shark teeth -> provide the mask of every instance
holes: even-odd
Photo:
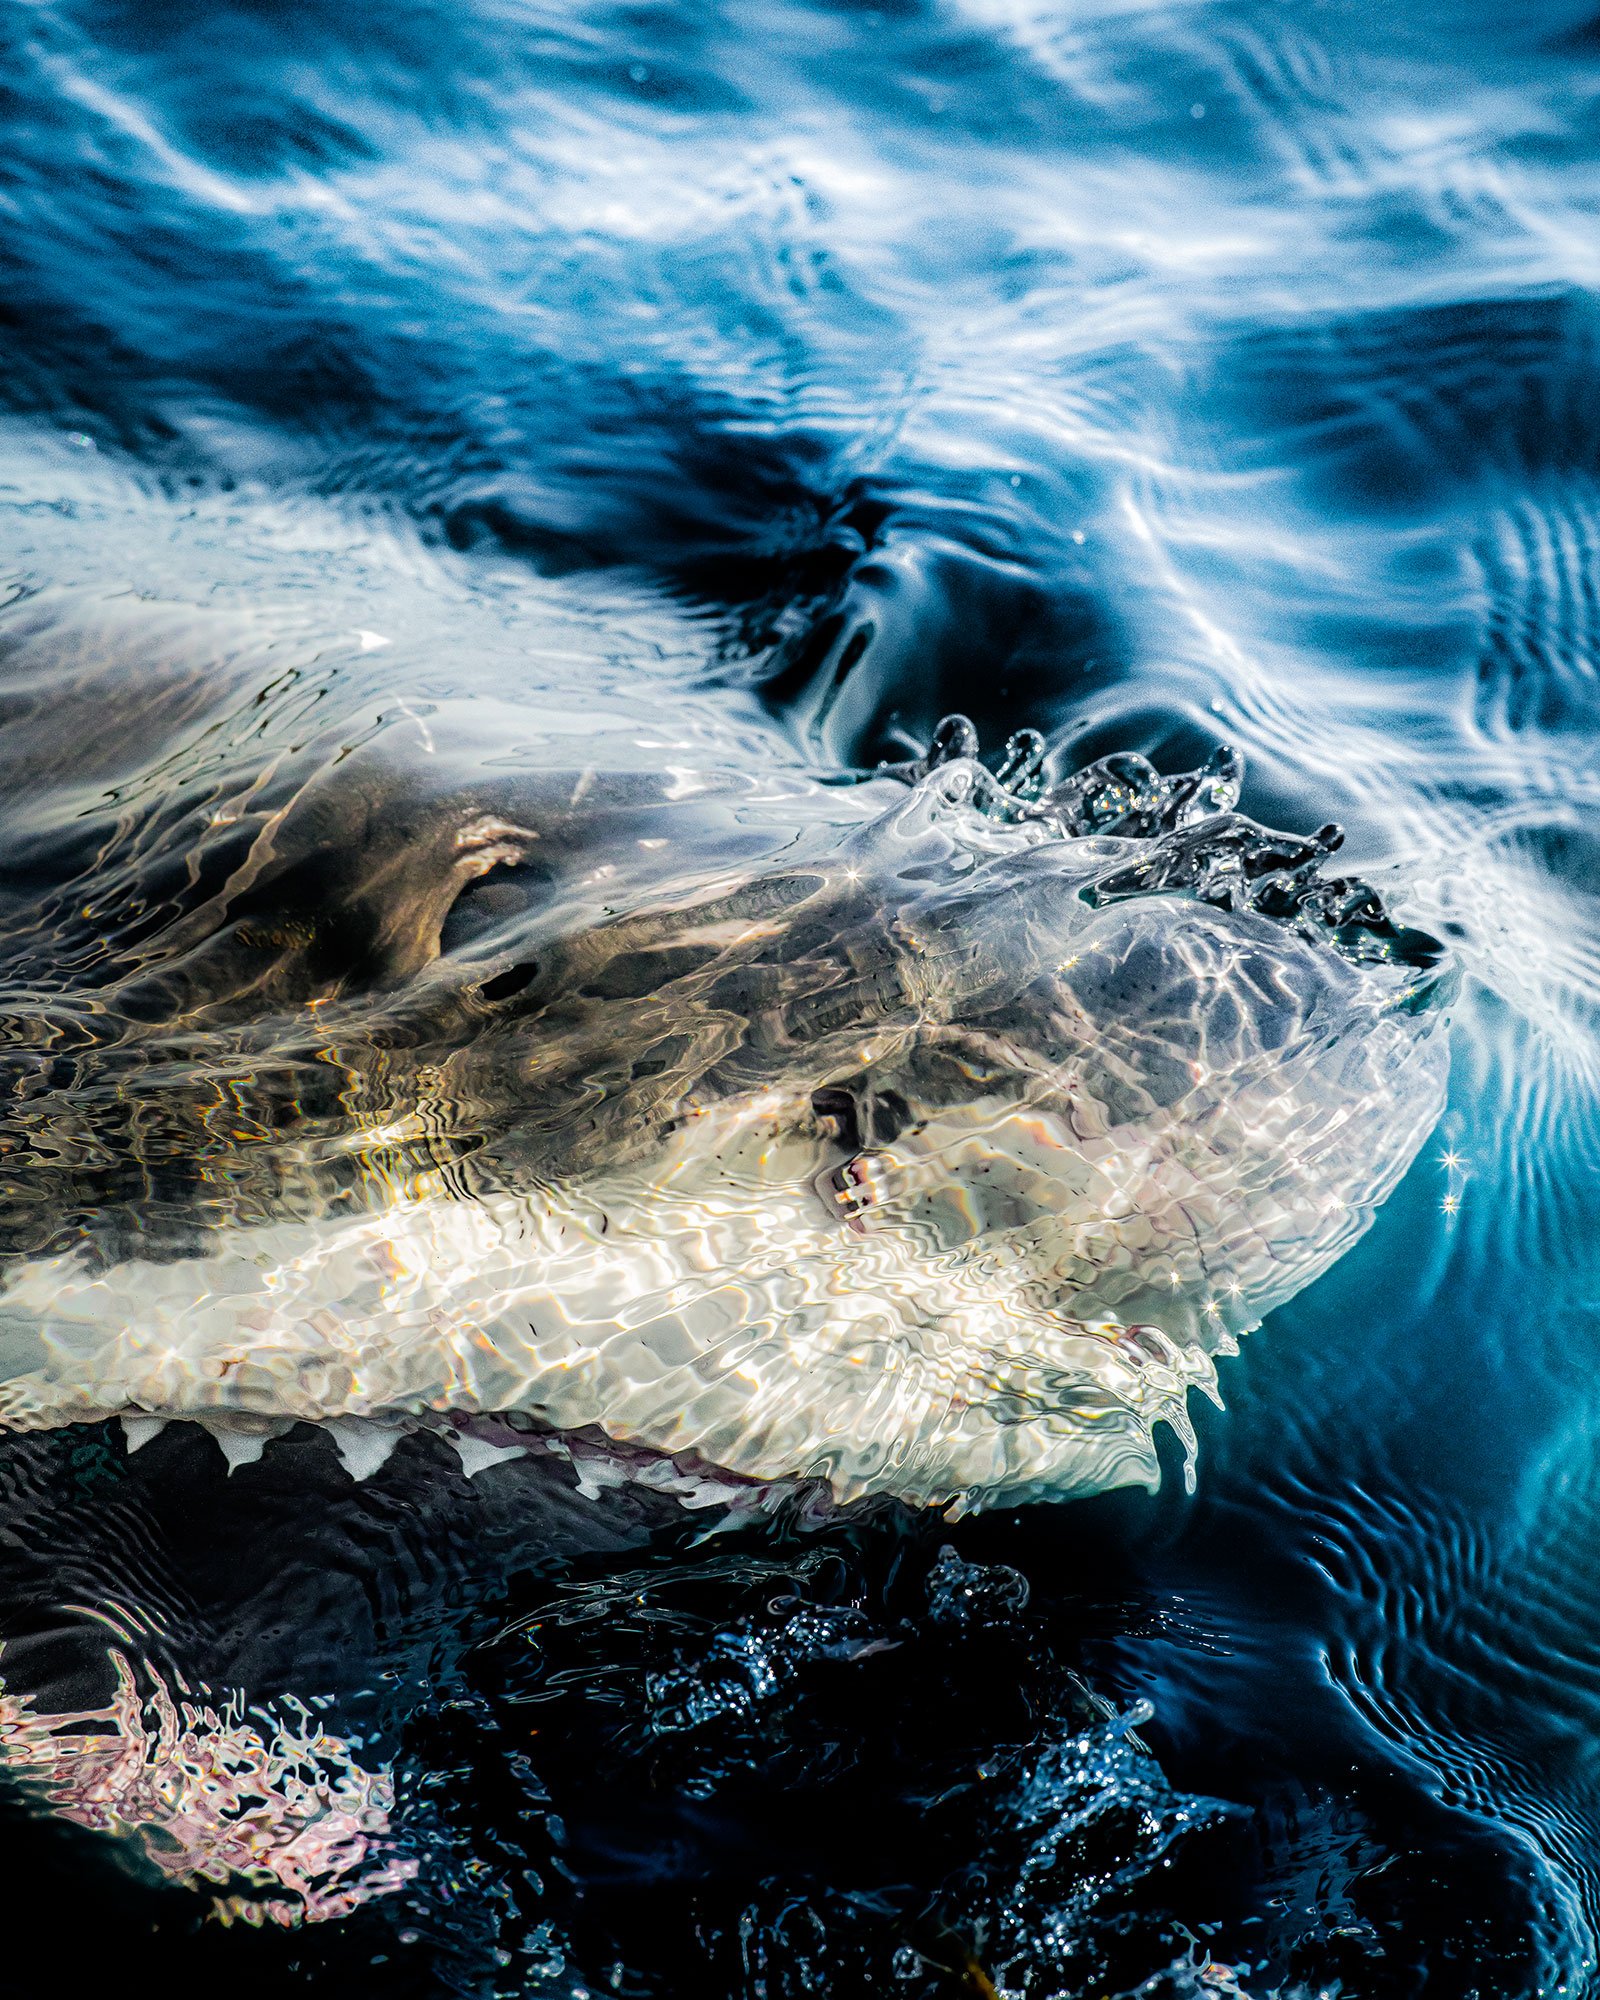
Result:
[[[241,1465],[256,1462],[262,1455],[267,1440],[263,1435],[223,1429],[207,1425],[209,1430],[223,1452],[230,1476]]]
[[[269,1439],[286,1434],[294,1425],[286,1419],[246,1425],[209,1415],[179,1418],[143,1413],[124,1413],[120,1419],[130,1456],[141,1449],[172,1423],[193,1423],[214,1439],[224,1456],[229,1476],[241,1466],[259,1462]],[[329,1437],[340,1460],[354,1481],[362,1483],[381,1470],[412,1426],[349,1416],[321,1420],[313,1427]],[[499,1463],[528,1455],[526,1444],[503,1444],[433,1426],[427,1426],[457,1456],[469,1480]]]
[[[360,1418],[342,1417],[323,1421],[318,1427],[332,1437],[339,1457],[354,1480],[360,1483],[380,1470],[392,1454],[403,1434],[398,1428],[369,1422]]]
[[[172,1424],[194,1424],[217,1442],[229,1471],[260,1461],[267,1443],[295,1429],[300,1421],[327,1438],[351,1479],[360,1484],[380,1472],[405,1436],[425,1431],[454,1453],[469,1481],[502,1463],[529,1456],[563,1460],[571,1467],[579,1496],[595,1501],[611,1490],[638,1486],[675,1501],[686,1511],[718,1517],[707,1534],[740,1524],[792,1492],[789,1481],[776,1485],[749,1482],[643,1450],[574,1435],[526,1434],[503,1418],[462,1417],[459,1424],[432,1413],[416,1419],[339,1416],[315,1421],[222,1416],[212,1413],[179,1417],[127,1411],[120,1418],[130,1456]]]
[[[172,1423],[192,1421],[215,1440],[222,1452],[230,1475],[239,1467],[259,1460],[269,1439],[284,1434],[294,1426],[286,1420],[270,1420],[258,1424],[242,1423],[211,1416],[183,1419],[130,1411],[120,1418],[130,1456],[141,1449]]]
[[[480,1472],[505,1460],[527,1456],[528,1447],[521,1445],[497,1445],[471,1435],[447,1436],[445,1440],[458,1457],[468,1478],[473,1478]]]
[[[125,1414],[120,1418],[130,1455],[141,1449],[165,1428],[170,1420],[164,1417],[139,1414]]]

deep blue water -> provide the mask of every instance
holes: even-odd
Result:
[[[1460,955],[1451,1104],[1439,1133],[1363,1243],[1226,1365],[1226,1412],[1199,1409],[1199,1486],[936,1523],[887,1515],[694,1544],[688,1527],[537,1559],[514,1537],[406,1641],[417,1697],[396,1750],[420,1886],[338,1923],[282,1934],[199,1926],[184,1890],[151,1888],[100,1843],[11,1802],[3,1829],[14,1933],[100,1977],[350,1993],[1195,1993],[1512,1996],[1600,1987],[1600,1007],[1600,21],[1586,5],[1129,4],[632,5],[214,0],[16,0],[0,19],[0,565],[21,589],[90,581],[157,595],[231,590],[406,634],[466,691],[503,687],[495,635],[540,629],[640,690],[707,681],[757,688],[808,756],[839,767],[899,754],[959,708],[992,740],[1033,723],[1078,760],[1128,747],[1182,769],[1220,740],[1245,752],[1250,810],[1279,826],[1342,821],[1357,865]],[[73,1471],[89,1517],[109,1472],[88,1443]],[[1095,1717],[1144,1703],[1143,1752]]]

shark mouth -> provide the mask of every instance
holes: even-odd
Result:
[[[500,1420],[245,1426],[129,1416],[112,1425],[0,1441],[0,1516],[9,1531],[0,1562],[9,1634],[0,1648],[0,1762],[23,1796],[68,1825],[114,1839],[140,1875],[190,1890],[213,1922],[289,1928],[327,1923],[412,1890],[423,1866],[389,1752],[395,1728],[373,1719],[370,1686],[396,1678],[396,1637],[363,1630],[362,1600],[390,1590],[379,1570],[392,1561],[404,1576],[390,1620],[430,1628],[429,1602],[493,1580],[503,1567],[490,1558],[480,1580],[462,1550],[499,1537],[526,1559],[555,1545],[566,1559],[662,1536],[699,1538],[775,1516],[803,1530],[826,1519],[823,1494],[769,1490],[591,1436],[558,1437]],[[279,1572],[305,1560],[306,1544],[322,1566],[320,1617],[334,1628],[340,1658],[270,1637],[281,1620]],[[172,1548],[169,1524],[201,1510],[230,1554],[197,1577]],[[67,1468],[98,1463],[95,1498],[78,1508]],[[277,1511],[299,1494],[292,1527]],[[309,1701],[289,1689],[317,1680]]]
[[[686,1513],[704,1515],[712,1530],[734,1529],[779,1510],[801,1524],[824,1520],[834,1511],[825,1483],[813,1480],[758,1481],[709,1464],[690,1451],[671,1454],[610,1437],[597,1427],[555,1432],[520,1411],[490,1412],[461,1411],[322,1419],[260,1418],[225,1411],[180,1417],[127,1412],[119,1420],[130,1457],[174,1425],[190,1425],[217,1445],[228,1475],[261,1460],[269,1444],[304,1425],[328,1439],[339,1464],[356,1485],[377,1477],[406,1438],[420,1435],[439,1441],[456,1459],[469,1482],[501,1464],[532,1458],[567,1470],[575,1493],[589,1501],[609,1492],[631,1489],[667,1500]]]

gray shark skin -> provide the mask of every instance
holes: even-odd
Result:
[[[1264,1316],[1328,1268],[1368,1225],[1432,1128],[1443,1099],[1448,970],[1436,945],[1394,925],[1370,890],[1327,874],[1336,834],[1277,836],[1238,815],[1236,761],[1166,780],[1132,757],[1063,776],[1025,735],[993,772],[959,720],[920,759],[853,784],[826,783],[777,746],[764,762],[730,752],[732,698],[676,697],[669,717],[598,701],[580,730],[529,700],[467,703],[264,671],[196,613],[36,602],[7,613],[13,869],[0,926],[6,1041],[0,1090],[0,1422],[19,1431],[122,1416],[138,1443],[163,1419],[201,1419],[243,1463],[300,1420],[331,1424],[368,1468],[411,1428],[443,1428],[492,1454],[569,1433],[660,1456],[726,1492],[738,1482],[820,1481],[838,1502],[873,1494],[956,1508],[1156,1482],[1155,1423],[1190,1437],[1185,1398]],[[96,681],[91,625],[117,670]]]

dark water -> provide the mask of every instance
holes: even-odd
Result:
[[[540,689],[580,719],[588,690],[758,689],[777,729],[815,763],[869,766],[963,708],[991,741],[1033,723],[1075,760],[1130,747],[1180,769],[1225,739],[1248,758],[1247,806],[1281,826],[1343,821],[1359,867],[1459,953],[1452,1100],[1439,1134],[1361,1245],[1226,1365],[1226,1414],[1199,1408],[1199,1485],[945,1521],[881,1509],[821,1526],[778,1516],[720,1537],[637,1490],[586,1501],[535,1463],[469,1487],[415,1438],[358,1502],[324,1445],[286,1441],[235,1483],[198,1433],[167,1432],[135,1457],[100,1427],[11,1444],[5,1464],[7,1673],[51,1673],[49,1612],[139,1568],[266,1685],[323,1683],[360,1753],[395,1770],[394,1826],[416,1873],[339,1921],[282,1931],[219,1926],[116,1844],[10,1799],[3,1828],[13,1934],[58,1961],[12,1991],[131,1979],[331,1993],[1520,1995],[1594,1991],[1600,1912],[1600,1613],[1596,1243],[1600,540],[1600,25],[1585,7],[882,5],[581,6],[20,0],[0,19],[0,560],[18,592],[68,585],[271,612],[272,646],[476,698]],[[161,743],[12,769],[8,909],[34,894],[31,857],[76,784],[161,791]],[[292,731],[323,670],[292,666],[261,727]],[[244,628],[206,669],[236,688],[262,679]]]

